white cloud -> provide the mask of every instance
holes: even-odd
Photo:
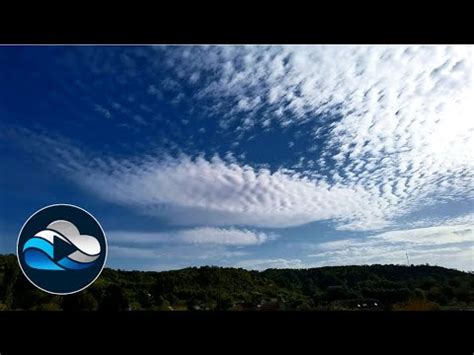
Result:
[[[474,199],[472,187],[474,183],[474,137],[473,46],[276,46],[214,47],[192,48],[196,54],[194,63],[182,62],[177,55],[173,65],[181,70],[205,71],[208,79],[198,97],[214,98],[216,102],[216,115],[221,115],[224,127],[236,109],[244,112],[239,127],[246,129],[245,121],[261,120],[261,125],[266,125],[270,117],[283,126],[309,121],[315,122],[315,136],[324,139],[318,173],[325,181],[339,181],[349,188],[360,187],[371,194],[392,218],[405,214],[423,204],[462,198]],[[367,223],[359,220],[342,227],[346,229],[367,229],[380,227],[380,223]],[[218,109],[224,98],[230,100],[234,109],[226,112]],[[331,123],[334,115],[340,115],[341,119]]]
[[[109,252],[112,260],[116,261],[120,259],[134,262],[139,265],[150,265],[150,262],[166,263],[168,265],[183,265],[183,267],[193,265],[200,265],[212,263],[223,264],[229,259],[246,256],[247,252],[240,250],[230,250],[228,246],[220,245],[203,245],[173,244],[163,245],[158,248],[155,248],[139,244],[134,246],[110,245]]]
[[[126,242],[138,245],[151,243],[196,244],[209,244],[237,246],[259,245],[277,237],[272,234],[268,234],[261,232],[256,232],[244,229],[228,228],[198,227],[200,228],[187,229],[168,232],[145,232],[123,231],[110,231],[108,235],[111,243],[122,243]]]
[[[189,240],[184,242],[172,235],[149,233],[109,232],[111,245],[110,249],[111,255],[115,258],[121,258],[141,260],[158,260],[169,264],[175,262],[181,265],[212,263],[257,270],[262,270],[270,268],[307,268],[334,265],[381,264],[406,264],[406,251],[412,264],[422,264],[426,263],[469,271],[474,270],[474,228],[473,224],[461,225],[442,226],[385,232],[368,237],[354,238],[314,244],[305,243],[299,246],[310,255],[300,255],[296,258],[275,257],[259,258],[249,258],[250,253],[239,248],[230,248],[239,245],[221,243],[189,244]],[[154,241],[163,242],[159,247],[153,245]],[[176,242],[169,242],[173,236]],[[126,246],[128,243],[134,247]]]
[[[136,207],[144,213],[166,217],[175,225],[249,225],[263,227],[284,227],[297,225],[317,220],[337,219],[344,223],[358,223],[357,228],[363,228],[367,225],[383,227],[386,223],[383,206],[361,187],[349,188],[339,184],[331,186],[323,181],[313,180],[290,171],[279,170],[274,172],[264,169],[257,170],[249,166],[226,162],[218,158],[208,161],[202,158],[191,159],[187,156],[177,159],[155,160],[151,157],[141,163],[130,160],[97,159],[85,165],[81,170],[76,170],[77,164],[73,164],[75,170],[68,173],[82,185],[106,199],[121,204]]]
[[[302,175],[282,169],[271,171],[242,163],[196,158],[163,159],[150,156],[138,156],[132,159],[119,159],[114,157],[90,158],[98,152],[87,154],[74,148],[59,146],[53,138],[46,141],[45,147],[52,147],[59,158],[56,163],[79,183],[109,201],[134,207],[148,214],[164,216],[179,225],[244,225],[264,227],[287,227],[320,220],[335,220],[338,230],[373,230],[391,226],[401,217],[422,207],[452,200],[474,200],[474,136],[473,65],[472,46],[272,46],[205,46],[186,48],[156,48],[164,58],[170,75],[160,89],[181,90],[187,79],[197,92],[193,99],[216,103],[214,109],[224,128],[229,120],[242,120],[235,126],[242,130],[252,127],[268,126],[270,121],[284,125],[294,125],[304,121],[314,123],[314,132],[305,132],[318,138],[318,156],[304,161],[318,162]],[[149,93],[156,93],[158,84],[148,83]],[[41,146],[40,137],[35,137],[35,146]],[[303,161],[296,167],[303,169]]]
[[[320,264],[329,265],[388,263],[402,264],[406,263],[406,253],[408,253],[410,262],[415,264],[428,263],[465,270],[474,270],[474,227],[471,223],[466,225],[440,226],[407,230],[390,231],[365,238],[356,238],[320,243],[314,247],[314,253],[307,256],[317,259]]]
[[[324,134],[319,160],[317,186],[326,181],[333,187],[338,181],[346,191],[361,191],[360,199],[372,204],[370,211],[382,210],[374,214],[374,218],[356,218],[350,213],[340,214],[341,205],[328,217],[346,219],[347,223],[339,225],[339,229],[361,230],[382,228],[392,220],[424,205],[460,198],[473,198],[474,144],[473,63],[472,46],[231,46],[223,47],[208,46],[171,50],[170,72],[189,73],[180,77],[190,77],[197,74],[206,79],[199,88],[198,98],[215,99],[215,114],[221,118],[223,128],[229,120],[240,119],[239,129],[253,128],[259,119],[264,127],[270,118],[284,126],[312,120],[315,126],[315,138]],[[296,207],[296,212],[291,214],[282,225],[291,225],[327,218],[319,213],[300,213]],[[190,62],[182,53],[192,50],[194,60]],[[248,224],[269,225],[267,221],[259,224],[250,218]],[[329,123],[334,115],[340,115],[342,119]],[[235,110],[244,113],[241,118],[234,117]],[[223,100],[231,110],[221,110]],[[219,212],[227,214],[226,208],[219,207]],[[236,217],[238,224],[242,218]]]
[[[238,262],[234,264],[234,267],[239,267],[247,269],[259,270],[263,270],[271,268],[275,268],[279,269],[286,268],[305,268],[310,267],[299,259],[290,259],[278,258],[276,259],[253,259],[243,260]]]
[[[95,111],[101,114],[105,117],[107,118],[111,118],[112,116],[111,112],[107,109],[104,107],[100,105],[96,104],[94,107]]]
[[[213,97],[221,101],[223,97],[233,100],[242,111],[265,107],[272,111],[281,107],[285,111],[294,113],[293,118],[331,111],[340,110],[345,116],[355,110],[357,115],[364,114],[368,120],[373,120],[374,113],[380,121],[393,120],[396,111],[404,111],[401,120],[407,115],[412,116],[409,120],[418,120],[420,114],[425,115],[432,111],[439,113],[454,107],[449,99],[453,98],[463,105],[473,106],[464,100],[472,88],[472,46],[252,46],[192,47],[194,61],[190,62],[187,58],[182,58],[180,52],[190,49],[158,50],[166,55],[174,56],[170,69],[177,72],[206,73],[207,80],[198,96]],[[433,100],[425,103],[426,98]]]
[[[469,213],[461,215],[454,217],[442,217],[444,216],[433,218],[434,217],[429,218],[425,218],[421,219],[409,224],[409,227],[416,228],[421,227],[425,227],[441,225],[447,226],[456,225],[474,224],[474,213]]]

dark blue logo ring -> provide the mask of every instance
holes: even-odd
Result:
[[[76,206],[67,204],[56,204],[41,209],[33,214],[22,227],[17,242],[17,254],[20,267],[27,279],[39,289],[53,294],[64,295],[78,292],[86,288],[96,280],[104,267],[107,255],[107,243],[104,231],[97,220],[88,212]]]

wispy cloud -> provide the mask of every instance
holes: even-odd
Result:
[[[126,231],[110,231],[108,235],[111,243],[115,244],[120,243],[131,243],[136,245],[166,243],[173,244],[218,245],[241,246],[258,245],[274,239],[278,236],[272,234],[268,234],[261,232],[257,232],[245,229],[227,228],[199,227],[196,228],[180,230],[169,232],[148,232]]]
[[[309,264],[303,262],[299,259],[292,259],[278,258],[276,259],[246,259],[238,262],[234,264],[235,267],[239,267],[247,269],[259,270],[263,270],[271,268],[275,268],[279,269],[286,268],[306,268],[310,267]]]
[[[105,199],[119,204],[136,207],[144,213],[167,217],[173,224],[186,225],[245,225],[263,227],[284,227],[298,225],[317,220],[336,219],[342,223],[359,223],[358,229],[367,226],[374,228],[385,226],[388,209],[361,187],[347,187],[342,184],[330,185],[323,181],[314,180],[291,171],[281,170],[272,172],[268,169],[255,169],[250,166],[227,162],[217,157],[209,161],[200,157],[194,159],[184,156],[177,159],[154,159],[150,157],[145,161],[98,159],[83,163],[82,168],[76,169],[79,163],[68,159],[73,165],[72,171],[63,164],[67,174],[73,177],[77,182]]]
[[[157,248],[153,248],[137,244],[139,245],[129,246],[111,245],[109,251],[112,257],[117,260],[119,258],[127,260],[130,259],[139,265],[144,261],[154,261],[159,262],[164,261],[171,263],[176,260],[183,260],[188,263],[184,266],[189,266],[197,260],[214,260],[221,262],[226,259],[244,256],[248,253],[243,250],[234,250],[222,245],[203,245],[199,246],[187,245],[168,245]]]
[[[118,204],[135,208],[143,213],[167,218],[170,223],[178,225],[275,227],[280,228],[299,225],[319,220],[332,220],[338,230],[372,230],[390,227],[399,218],[418,208],[448,199],[469,198],[472,193],[471,174],[467,168],[461,174],[445,175],[442,170],[430,172],[422,171],[419,166],[412,177],[406,177],[396,169],[373,165],[375,170],[361,171],[359,180],[350,178],[332,181],[325,177],[282,168],[273,171],[240,163],[230,154],[231,159],[215,157],[209,160],[199,156],[194,158],[184,155],[176,158],[160,155],[150,155],[127,158],[118,158],[78,148],[70,141],[26,129],[14,130],[15,140],[19,141],[21,137],[37,155],[42,153],[49,164],[80,185],[104,199]],[[50,157],[53,152],[56,158],[51,162]],[[372,173],[373,181],[367,178]],[[29,138],[35,136],[34,142]]]
[[[454,217],[450,217],[442,216],[425,218],[419,219],[414,222],[409,224],[408,227],[414,228],[418,228],[434,226],[441,226],[441,225],[445,226],[466,225],[470,225],[474,224],[474,213],[469,213],[465,214],[462,214]]]
[[[321,243],[314,246],[314,252],[307,256],[324,265],[337,265],[383,263],[405,264],[406,260],[406,253],[408,253],[410,262],[415,263],[431,263],[466,270],[474,270],[474,224],[442,226],[404,230],[391,231],[364,238],[355,238]]]
[[[250,253],[250,249],[274,240],[279,236],[273,233],[267,233],[252,231],[247,229],[227,228],[200,227],[188,229],[182,229],[164,232],[114,231],[109,231],[107,235],[110,246],[110,255],[114,261],[121,260],[136,267],[160,270],[198,265],[202,263],[226,265]]]

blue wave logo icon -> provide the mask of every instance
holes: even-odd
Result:
[[[104,268],[107,256],[107,242],[105,234],[97,219],[84,209],[73,205],[65,204],[56,204],[42,208],[31,215],[20,230],[17,242],[17,255],[20,268],[27,279],[40,290],[57,295],[65,295],[79,292],[92,284],[99,276]]]
[[[64,220],[58,220],[51,223],[43,230],[37,233],[25,242],[23,249],[25,263],[31,268],[41,270],[57,271],[72,270],[79,270],[89,268],[95,264],[100,255],[101,249],[99,241],[95,238],[89,235],[80,234],[78,228],[71,222]]]

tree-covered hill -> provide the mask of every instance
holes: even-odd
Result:
[[[174,271],[158,272],[126,271],[105,269],[93,285],[78,294],[66,296],[54,296],[36,289],[21,273],[15,255],[0,255],[0,310],[196,310],[441,310],[445,309],[464,310],[474,310],[474,274],[428,265],[409,266],[393,265],[343,266],[303,269],[269,269],[261,272],[232,268],[210,267],[190,268]]]

